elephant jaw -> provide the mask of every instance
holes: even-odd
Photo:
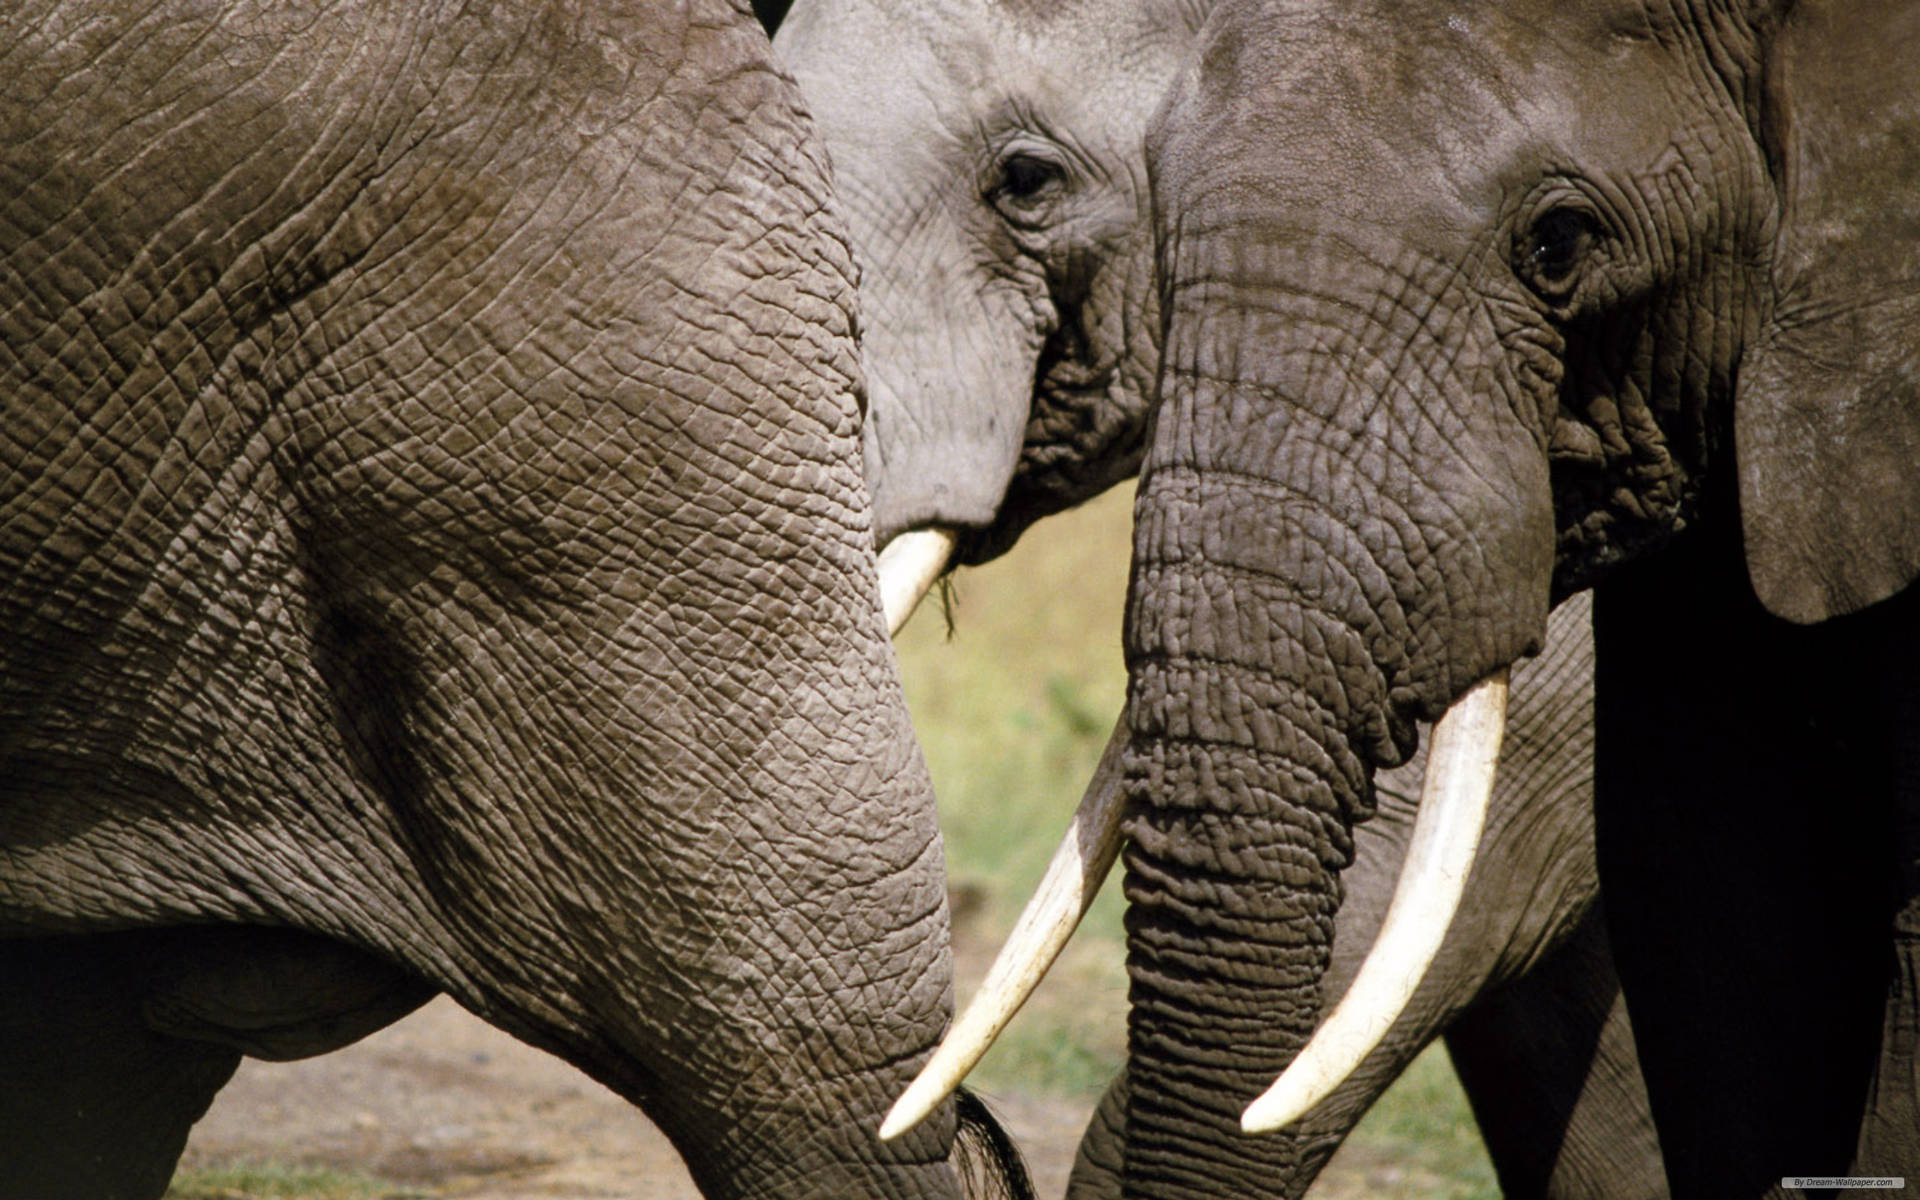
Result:
[[[1503,669],[1468,690],[1433,727],[1426,778],[1407,855],[1379,935],[1344,998],[1270,1089],[1246,1108],[1241,1128],[1250,1134],[1278,1129],[1298,1118],[1335,1089],[1385,1036],[1416,991],[1446,936],[1471,869],[1491,795],[1505,720],[1509,673]],[[885,1141],[912,1129],[954,1091],[1043,978],[1095,897],[1119,852],[1123,814],[1120,759],[1128,739],[1123,716],[1045,876],[973,1000],[884,1121],[879,1136]]]
[[[946,526],[928,526],[907,531],[893,538],[879,553],[877,563],[882,602],[890,637],[897,634],[946,567],[958,539],[958,531]]]

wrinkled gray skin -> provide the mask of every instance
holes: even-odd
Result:
[[[1300,1197],[1368,1107],[1435,1036],[1443,1034],[1506,1196],[1649,1198],[1666,1195],[1661,1157],[1598,902],[1592,823],[1592,646],[1587,598],[1582,595],[1555,611],[1543,653],[1516,670],[1512,717],[1481,855],[1446,941],[1416,994],[1383,1042],[1336,1091],[1285,1132],[1260,1136],[1292,1145],[1294,1158],[1268,1179],[1215,1175],[1221,1195]],[[1412,827],[1425,756],[1376,778],[1377,815],[1354,830],[1355,861],[1341,877],[1346,889],[1335,927],[1330,965],[1320,987],[1325,1010],[1343,994],[1379,930]],[[1083,1142],[1068,1197],[1093,1200],[1122,1194],[1129,1091],[1124,1074],[1103,1100]]]
[[[863,0],[800,0],[775,41],[826,138],[862,267],[866,360],[874,385],[866,454],[883,528],[890,533],[925,522],[973,526],[965,545],[976,558],[1004,549],[1033,518],[1088,497],[1135,467],[1154,366],[1151,240],[1142,142],[1150,115],[1192,46],[1196,5],[1116,0],[1041,8],[959,2],[906,8]],[[1448,943],[1406,1015],[1363,1068],[1301,1124],[1297,1159],[1265,1179],[1235,1181],[1234,1195],[1300,1196],[1368,1106],[1431,1039],[1445,1030],[1508,1195],[1647,1197],[1663,1193],[1659,1156],[1596,901],[1591,812],[1591,641],[1584,599],[1562,610],[1546,654],[1523,668],[1485,852]],[[1380,779],[1380,815],[1359,829],[1324,993],[1342,992],[1379,928],[1409,832],[1423,764],[1416,762]],[[1070,1193],[1079,1197],[1118,1195],[1126,1094],[1124,1080],[1109,1094],[1085,1140]],[[1062,168],[1027,196],[1018,175],[1036,160]]]
[[[934,522],[964,527],[961,559],[976,562],[1001,552],[1033,520],[1094,495],[1136,471],[1152,374],[1152,263],[1139,142],[1161,90],[1193,38],[1191,16],[1181,4],[1010,5],[954,1],[912,7],[864,0],[802,1],[779,29],[776,44],[829,142],[837,193],[861,253],[863,344],[870,390],[866,461],[881,546],[901,531]]]
[[[677,1144],[707,1196],[956,1197],[952,1111],[890,1146],[871,1132],[949,1018],[948,928],[934,810],[877,606],[860,449],[851,262],[829,206],[826,164],[761,32],[732,4],[438,4],[410,0],[125,4],[28,1],[0,19],[0,933],[0,1195],[48,1200],[159,1196],[189,1127],[244,1053],[293,1058],[342,1045],[443,990],[499,1027],[570,1060],[641,1106]]]
[[[1165,334],[1154,427],[1142,472],[1128,618],[1130,1099],[1123,1195],[1158,1200],[1221,1194],[1295,1166],[1298,1145],[1238,1134],[1237,1116],[1303,1045],[1319,1014],[1354,824],[1369,815],[1371,772],[1405,760],[1416,732],[1472,684],[1541,644],[1550,597],[1596,583],[1596,837],[1608,925],[1675,1196],[1747,1197],[1776,1191],[1783,1174],[1920,1174],[1916,985],[1920,977],[1920,592],[1920,128],[1920,7],[1905,3],[1499,0],[1441,5],[1381,0],[1220,0],[1148,137]],[[1196,996],[1193,975],[1231,976],[1237,986]]]

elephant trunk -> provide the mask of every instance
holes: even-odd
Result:
[[[1321,1018],[1319,1000],[1354,822],[1372,815],[1371,773],[1411,754],[1415,720],[1430,719],[1535,644],[1544,625],[1553,536],[1538,431],[1492,397],[1472,341],[1449,326],[1446,273],[1407,257],[1382,263],[1248,209],[1210,212],[1203,198],[1188,203],[1164,250],[1169,311],[1158,423],[1141,485],[1128,616],[1127,889],[1132,1012],[1126,1195],[1202,1196],[1293,1173],[1296,1161],[1317,1154],[1299,1130],[1248,1138],[1240,1117],[1302,1050]],[[1411,305],[1404,295],[1430,284],[1432,305]]]
[[[1307,616],[1286,630],[1231,564],[1208,561],[1191,538],[1249,504],[1241,484],[1218,488],[1169,472],[1144,490],[1139,502],[1128,642],[1132,741],[1125,757],[1128,847],[1124,853],[1131,998],[1126,1196],[1218,1195],[1224,1180],[1289,1174],[1299,1149],[1290,1137],[1249,1139],[1240,1132],[1240,1115],[1306,1044],[1319,1017],[1319,980],[1327,968],[1339,895],[1338,873],[1351,859],[1350,827],[1368,804],[1367,771],[1341,716],[1351,705],[1330,673],[1314,688],[1305,664],[1329,655],[1374,674],[1352,628]],[[1243,625],[1240,649],[1222,644],[1232,625]]]
[[[1243,1115],[1242,1128],[1255,1133],[1284,1128],[1335,1091],[1381,1042],[1415,994],[1443,943],[1469,877],[1484,827],[1505,725],[1509,673],[1503,670],[1469,690],[1434,728],[1425,784],[1409,847],[1383,923],[1349,990],[1287,1070]]]

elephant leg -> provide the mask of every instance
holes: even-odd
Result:
[[[1911,897],[1895,921],[1891,982],[1881,1028],[1880,1058],[1869,1094],[1851,1176],[1897,1175],[1909,1178],[1920,1174],[1920,898]]]
[[[1103,1096],[1080,1142],[1066,1192],[1066,1200],[1114,1200],[1121,1195],[1124,1160],[1127,1099],[1127,1077],[1124,1067]]]
[[[1484,994],[1445,1034],[1448,1048],[1507,1197],[1550,1197],[1559,1200],[1644,1200],[1667,1195],[1664,1171],[1626,1009],[1608,945],[1603,914],[1596,903],[1570,937],[1529,972]]]
[[[175,1038],[150,1030],[143,1021],[146,949],[139,934],[0,941],[0,1200],[153,1200],[165,1192],[190,1128],[238,1066],[240,1052],[224,1046]]]
[[[1596,595],[1596,828],[1598,860],[1611,938],[1674,1197],[1750,1197],[1776,1190],[1783,1175],[1844,1175],[1852,1158],[1877,1049],[1886,987],[1891,885],[1887,714],[1876,698],[1877,614],[1800,628],[1767,616],[1751,595],[1736,548],[1694,538],[1603,585]]]
[[[1880,1054],[1851,1174],[1920,1176],[1920,622],[1906,621],[1894,623],[1887,646],[1875,657],[1881,668],[1881,700],[1888,713],[1893,746],[1896,828],[1901,904],[1893,922],[1889,987],[1881,1027]]]

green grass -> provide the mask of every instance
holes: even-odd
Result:
[[[1126,689],[1119,637],[1129,544],[1130,496],[1118,490],[1081,509],[1038,525],[1011,555],[956,575],[950,602],[951,639],[940,611],[940,596],[930,596],[897,643],[908,699],[939,795],[950,877],[961,887],[983,889],[988,919],[1000,928],[1010,925],[1060,837],[1120,711]],[[1119,935],[1117,903],[1096,912],[1094,930]]]
[[[1336,1164],[1363,1169],[1372,1188],[1368,1195],[1384,1195],[1397,1183],[1406,1190],[1391,1191],[1390,1195],[1432,1197],[1436,1200],[1497,1200],[1500,1194],[1491,1165],[1443,1046],[1435,1044],[1422,1053],[1362,1120],[1347,1142],[1352,1151]],[[1398,1172],[1399,1179],[1384,1178]]]
[[[356,1174],[329,1169],[266,1164],[232,1164],[223,1166],[182,1170],[175,1178],[164,1200],[396,1200],[421,1193],[398,1189],[394,1185]]]
[[[1130,540],[1131,495],[1122,489],[1032,530],[1014,553],[978,569],[959,571],[947,600],[952,636],[933,595],[897,642],[910,706],[935,781],[961,942],[991,948],[1006,933],[1041,876],[1121,711],[1126,683],[1119,636]],[[1096,1097],[1124,1059],[1125,975],[1118,876],[1108,884],[1062,962],[975,1073],[976,1083],[986,1089]],[[962,997],[979,972],[963,961]]]
[[[935,595],[897,641],[908,698],[938,793],[960,945],[963,996],[987,964],[970,946],[996,947],[1037,882],[1096,763],[1126,695],[1120,632],[1130,546],[1131,489],[1119,489],[1076,511],[1039,523],[1010,555],[978,569],[960,570],[953,586],[950,638]],[[987,1092],[1027,1092],[1090,1099],[1100,1092],[1125,1055],[1124,938],[1116,872],[1068,951],[972,1078]],[[1497,1195],[1490,1166],[1445,1053],[1430,1050],[1377,1104],[1315,1188],[1315,1197],[1374,1195],[1469,1200]]]

